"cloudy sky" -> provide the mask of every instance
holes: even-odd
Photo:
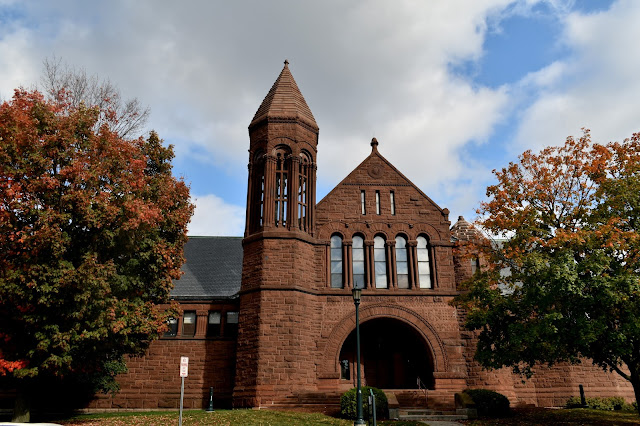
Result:
[[[243,235],[248,153],[248,125],[286,60],[320,127],[317,197],[318,201],[369,154],[371,137],[378,138],[380,152],[442,207],[450,208],[452,222],[461,214],[471,220],[488,184],[493,183],[492,169],[504,167],[522,151],[561,144],[568,135],[580,135],[582,127],[590,128],[595,141],[621,140],[640,130],[640,0],[435,0],[211,1],[96,1],[0,0],[0,99],[9,99],[17,86],[38,87],[45,59],[54,57],[116,83],[126,97],[136,97],[152,110],[148,125],[175,147],[174,172],[189,182],[197,208],[190,227],[190,235]]]

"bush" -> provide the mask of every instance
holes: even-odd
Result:
[[[573,396],[569,398],[565,404],[565,408],[580,408],[582,407],[581,398],[579,397]]]
[[[609,397],[605,398],[597,397],[586,398],[587,407],[597,410],[612,411],[622,410],[629,411],[633,411],[633,405],[628,403],[621,397]],[[575,396],[568,399],[565,405],[566,408],[577,408],[582,407],[581,400],[580,398]]]
[[[472,398],[475,403],[478,415],[484,417],[500,417],[508,415],[510,412],[510,403],[507,397],[497,392],[484,389],[468,389],[463,392]]]
[[[363,416],[364,419],[368,419],[369,407],[368,401],[369,389],[373,390],[376,408],[376,417],[379,419],[388,417],[388,403],[387,398],[383,391],[375,387],[363,386],[362,388]],[[357,409],[356,388],[353,388],[343,394],[341,398],[341,416],[348,419],[357,419]]]

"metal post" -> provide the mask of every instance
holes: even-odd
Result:
[[[180,402],[179,421],[179,426],[182,426],[183,408],[184,388],[184,377],[181,377],[181,391]]]
[[[585,396],[584,389],[582,384],[580,384],[579,387],[581,402],[581,407],[584,408],[588,407]]]
[[[205,410],[208,412],[212,412],[214,411],[213,400],[213,387],[210,387],[209,400],[208,408]]]
[[[375,397],[375,396],[372,389],[371,388],[369,389],[370,395],[370,400],[371,414],[372,412],[371,417],[373,421],[372,426],[377,426],[376,404]]]
[[[364,425],[366,424],[363,418],[363,406],[362,401],[361,382],[360,347],[360,338],[359,315],[359,307],[360,301],[359,297],[354,297],[354,301],[356,313],[356,345],[357,367],[357,418],[354,423],[354,425]],[[355,294],[356,289],[354,289]]]

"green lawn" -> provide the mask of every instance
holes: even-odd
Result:
[[[513,415],[507,418],[499,419],[466,421],[466,425],[478,426],[489,425],[505,425],[509,426],[524,425],[640,425],[640,418],[637,413],[602,411],[586,409],[519,409],[513,411]],[[212,413],[196,410],[184,412],[183,422],[184,426],[199,425],[254,425],[258,426],[331,425],[351,426],[354,422],[317,414],[262,410],[217,410]],[[152,425],[178,425],[178,412],[159,412],[125,413],[81,415],[65,420],[55,420],[55,422],[65,425],[98,426]],[[409,426],[420,425],[416,422],[387,422],[379,422],[380,425]]]
[[[315,413],[303,413],[265,410],[220,410],[210,413],[199,410],[184,411],[183,420],[183,426],[198,425],[260,425],[264,426],[321,425],[338,425],[343,426],[352,425],[353,421],[347,421]],[[74,425],[91,426],[95,425],[106,426],[135,425],[178,425],[178,412],[145,412],[143,413],[124,413],[81,415],[68,420],[56,421],[64,425]]]
[[[513,410],[513,415],[507,418],[486,420],[479,420],[464,422],[468,425],[478,426],[485,425],[503,425],[507,426],[526,425],[591,425],[595,426],[602,425],[640,425],[640,418],[637,413],[631,412],[609,411],[604,411],[588,409],[547,409],[537,408],[535,409],[521,409]]]

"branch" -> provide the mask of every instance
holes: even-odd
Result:
[[[626,380],[629,381],[631,381],[631,377],[629,375],[625,373],[622,370],[621,371],[617,365],[614,364],[610,367]]]

